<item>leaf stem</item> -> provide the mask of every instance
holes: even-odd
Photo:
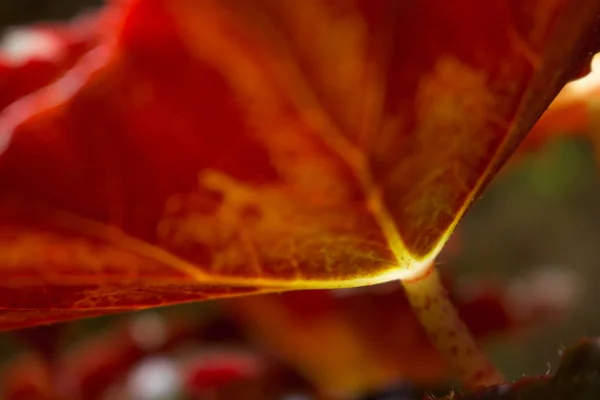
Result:
[[[426,331],[430,339],[454,369],[461,380],[467,387],[488,386],[502,382],[503,378],[477,345],[469,330],[459,316],[454,306],[450,300],[436,268],[432,265],[424,274],[414,279],[402,281],[406,294],[417,317]]]

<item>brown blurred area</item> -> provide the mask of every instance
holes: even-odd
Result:
[[[85,9],[97,7],[105,1],[99,0],[2,0],[0,3],[0,30],[4,30],[8,26],[22,24],[38,20],[62,20],[70,17]]]

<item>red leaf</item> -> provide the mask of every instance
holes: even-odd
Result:
[[[552,139],[568,135],[583,137],[590,141],[596,148],[597,153],[599,142],[597,112],[598,111],[597,100],[600,96],[600,55],[597,54],[591,62],[591,71],[578,79],[567,84],[548,108],[547,112],[543,115],[533,128],[531,133],[519,148],[520,153],[525,153],[539,148]]]
[[[116,2],[99,17],[96,44],[61,78],[6,108],[0,118],[0,264],[5,277],[0,302],[7,328],[59,319],[194,300],[286,289],[354,286],[413,276],[430,263],[469,204],[495,172],[589,50],[600,3],[590,0],[548,2],[413,1],[400,4],[394,1],[323,2],[315,0],[290,1],[134,0]]]
[[[89,17],[76,19],[73,23],[64,26],[52,25],[13,29],[4,38],[2,49],[0,49],[0,111],[18,99],[33,92],[57,79],[75,64],[81,56],[96,45],[98,25],[96,18]]]

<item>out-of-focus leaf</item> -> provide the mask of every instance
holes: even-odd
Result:
[[[556,98],[550,105],[545,113],[535,125],[527,138],[521,145],[517,154],[523,154],[537,149],[551,140],[561,137],[567,136],[583,138],[592,144],[597,154],[600,154],[600,120],[598,116],[600,109],[600,53],[595,55],[591,63],[590,71],[580,78],[566,85]]]
[[[256,342],[260,343],[276,356],[295,366],[306,378],[326,393],[360,393],[381,388],[400,380],[429,387],[451,378],[451,369],[431,342],[414,314],[399,284],[390,283],[366,289],[345,289],[341,291],[303,291],[229,300],[223,303],[230,312],[243,322]],[[516,312],[509,297],[513,292],[487,282],[473,282],[453,289],[451,295],[459,314],[476,338],[482,340],[514,335],[561,314],[552,304],[529,304],[524,298]]]
[[[5,35],[0,43],[0,110],[4,109],[12,103],[50,83],[62,75],[76,63],[81,56],[93,48],[96,44],[98,33],[98,20],[92,16],[79,18],[67,25],[41,25],[33,27],[14,28]]]
[[[178,314],[147,312],[133,314],[125,320],[76,341],[68,332],[67,324],[56,324],[49,327],[39,327],[11,332],[33,345],[33,350],[8,359],[2,367],[2,398],[11,399],[32,398],[83,400],[114,399],[115,391],[129,393],[127,398],[137,398],[155,386],[149,383],[162,368],[166,368],[165,373],[174,375],[172,391],[185,393],[191,399],[203,399],[207,396],[218,395],[218,399],[253,399],[280,398],[284,393],[299,392],[312,392],[313,387],[297,375],[293,367],[246,349],[253,344],[243,341],[241,327],[233,320],[226,321],[221,318],[191,319]],[[65,348],[49,352],[47,340],[43,334],[53,337],[58,329],[68,344]]]
[[[33,399],[40,400],[54,400],[56,399],[52,381],[52,372],[49,364],[43,358],[34,353],[27,353],[19,356],[6,365],[2,375],[3,398],[7,400]]]
[[[198,354],[184,367],[185,385],[185,391],[192,400],[200,400],[213,397],[224,400],[236,400],[241,398],[250,400],[275,399],[293,399],[295,393],[301,398],[318,400],[322,399],[307,395],[312,393],[312,388],[286,368],[282,368],[281,364],[267,361],[257,354],[233,349],[222,348]],[[305,397],[302,393],[308,393]]]
[[[5,278],[0,285],[0,328],[179,302],[288,289],[357,286],[410,276],[433,258],[462,214],[591,49],[600,4],[595,0],[485,3],[477,0],[357,1],[347,2],[298,1],[132,0],[115,2],[99,16],[95,44],[71,69],[52,83],[6,107],[0,116],[0,267]],[[9,67],[1,76],[16,73]]]
[[[222,351],[215,354],[204,354],[195,358],[187,367],[186,385],[191,392],[198,393],[208,390],[213,390],[230,384],[234,382],[255,379],[263,373],[265,368],[264,364],[256,354],[236,352],[232,351],[227,352]]]
[[[70,346],[56,359],[54,364],[55,387],[60,397],[88,399],[93,400],[102,398],[105,394],[106,389],[119,378],[123,378],[134,365],[144,358],[152,354],[168,352],[175,345],[185,340],[201,338],[202,325],[185,320],[177,316],[165,318],[154,314],[146,315],[141,314],[134,317],[128,321]]]
[[[175,314],[164,318],[154,313],[138,314],[123,322],[78,341],[65,333],[66,324],[59,324],[48,327],[40,327],[14,331],[15,335],[31,345],[32,350],[37,350],[37,355],[33,352],[20,355],[8,360],[4,367],[4,380],[10,383],[4,385],[2,395],[8,398],[23,398],[11,394],[32,389],[44,383],[45,394],[54,398],[93,400],[103,398],[108,388],[117,381],[125,376],[136,363],[152,354],[171,351],[174,346],[188,340],[198,340],[203,338],[204,329],[211,326],[197,320],[191,321]],[[61,332],[70,344],[64,349],[56,348],[57,331]]]

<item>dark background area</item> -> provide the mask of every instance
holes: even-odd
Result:
[[[97,7],[104,2],[101,0],[2,0],[0,3],[0,32],[10,25],[21,24],[37,20],[62,20],[71,17],[81,10]]]

